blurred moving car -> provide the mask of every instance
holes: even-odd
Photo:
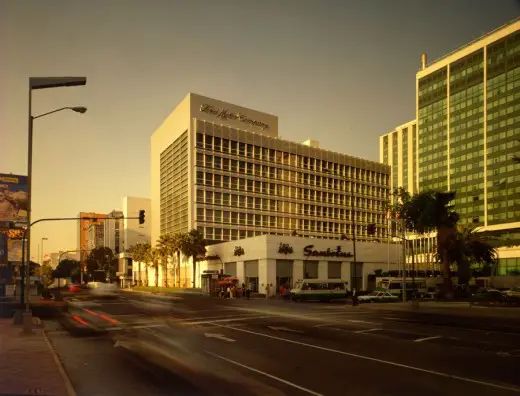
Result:
[[[505,296],[510,297],[520,298],[520,287],[513,287],[512,289],[506,290],[502,292]]]
[[[87,286],[93,296],[100,297],[110,297],[115,298],[119,296],[119,291],[118,286],[114,283],[90,282],[87,285]]]
[[[77,293],[88,290],[88,288],[86,284],[78,283],[74,283],[76,284],[71,284],[69,287],[69,291],[73,293]]]
[[[377,302],[390,302],[399,301],[399,297],[388,292],[376,291],[374,291],[366,295],[359,296],[358,299],[359,303],[366,302],[374,303]]]

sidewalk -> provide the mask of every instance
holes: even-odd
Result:
[[[32,395],[36,394],[48,396],[75,396],[76,394],[58,358],[46,336],[42,328],[34,329],[34,335],[20,335],[22,327],[13,325],[12,319],[0,319],[0,395]]]

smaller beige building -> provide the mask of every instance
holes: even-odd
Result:
[[[297,280],[305,278],[333,279],[337,278],[348,282],[348,288],[367,289],[367,276],[376,270],[397,270],[400,245],[374,242],[356,242],[356,265],[353,258],[353,241],[270,235],[264,235],[255,237],[208,246],[206,257],[197,262],[196,286],[201,287],[201,275],[206,271],[222,270],[225,274],[238,277],[240,284],[245,283],[254,292],[265,293],[266,284],[272,286],[269,293],[274,294],[283,283],[292,287]],[[181,257],[180,284],[184,287],[191,287],[192,265],[191,258]],[[153,285],[154,279],[153,269],[148,269],[149,285]],[[170,259],[168,267],[168,275],[173,272],[174,266]],[[138,279],[136,272],[139,266],[133,265],[134,279]],[[162,285],[162,271],[160,269],[159,284]]]

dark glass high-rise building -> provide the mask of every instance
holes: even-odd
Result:
[[[520,155],[520,19],[517,19],[428,64],[424,54],[421,68],[416,75],[416,116],[417,132],[416,141],[406,134],[402,126],[380,138],[380,161],[392,167],[391,187],[406,187],[411,193],[416,185],[419,191],[436,190],[455,191],[457,195],[455,203],[463,224],[477,227],[481,231],[493,234],[503,243],[499,250],[499,275],[520,271],[520,190],[520,166],[511,159],[516,155]],[[410,166],[409,156],[411,152],[417,164]],[[415,173],[412,178],[417,183],[410,183],[410,170]],[[434,249],[434,242],[428,245]]]

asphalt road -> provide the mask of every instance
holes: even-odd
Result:
[[[126,293],[121,299],[81,301],[71,313],[77,316],[76,324],[81,328],[94,327],[102,332],[98,336],[74,337],[55,323],[47,323],[49,336],[79,396],[94,395],[293,395],[343,395],[347,393],[358,395],[444,395],[448,394],[501,395],[520,393],[520,322],[433,315],[411,314],[407,312],[384,311],[334,304],[311,304],[258,300],[222,300],[184,295],[177,298],[159,298]]]

